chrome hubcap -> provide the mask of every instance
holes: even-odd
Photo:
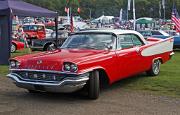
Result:
[[[11,52],[15,52],[16,48],[14,45],[11,45]]]
[[[157,61],[154,61],[153,68],[153,72],[156,74],[158,74],[160,70],[160,66],[161,62],[159,60],[155,60]]]

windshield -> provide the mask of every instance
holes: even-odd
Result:
[[[95,49],[99,50],[110,49],[114,49],[115,47],[115,38],[116,38],[115,36],[111,34],[99,33],[83,33],[81,34],[76,34],[69,37],[62,46],[61,48],[65,48],[78,49],[76,48],[81,49]]]
[[[44,30],[44,27],[43,26],[35,25],[24,25],[23,28],[24,31],[39,31]]]

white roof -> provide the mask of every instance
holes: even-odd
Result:
[[[141,38],[144,43],[147,43],[143,36],[141,36],[143,35],[138,32],[133,30],[127,30],[113,29],[104,29],[102,30],[90,30],[80,31],[80,33],[83,32],[95,32],[99,33],[97,32],[104,33],[112,33],[116,35],[125,34],[133,34],[137,35]]]
[[[127,30],[113,29],[100,29],[98,30],[90,30],[80,31],[83,32],[100,32],[109,33],[113,33],[117,35],[120,34],[126,34],[131,33],[140,35],[138,34],[140,33],[133,30]]]
[[[106,16],[102,15],[102,16],[94,20],[98,20],[109,19],[113,19],[115,17],[113,16]]]

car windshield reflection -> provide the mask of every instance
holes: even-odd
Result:
[[[114,35],[110,34],[103,34],[99,33],[93,34],[95,33],[91,34],[84,33],[82,34],[75,34],[69,37],[61,47],[61,48],[66,49],[66,48],[71,49],[93,49],[97,50],[114,49],[115,47],[115,39],[116,37]]]

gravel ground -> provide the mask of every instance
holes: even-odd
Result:
[[[33,94],[29,94],[26,90],[18,88],[8,79],[4,77],[0,77],[0,115],[180,115],[180,99],[162,96],[158,96],[147,92],[142,92],[138,91],[126,90],[118,83],[102,91],[99,99],[95,100],[88,100],[85,95],[80,94],[82,93],[64,94],[51,94],[47,93]]]

